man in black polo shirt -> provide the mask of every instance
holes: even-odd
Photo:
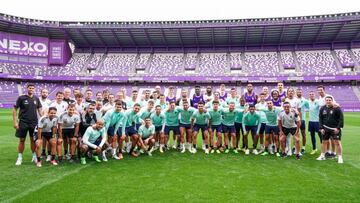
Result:
[[[321,155],[316,159],[320,161],[327,159],[325,157],[325,153],[328,149],[329,140],[333,140],[331,141],[334,142],[336,151],[338,158],[338,163],[341,164],[343,163],[341,138],[342,134],[342,129],[344,126],[344,122],[343,113],[340,107],[334,104],[334,100],[332,96],[328,95],[324,97],[326,105],[321,107],[319,111],[319,121],[320,127],[319,127],[323,142],[322,143],[321,151]]]
[[[25,95],[19,96],[13,109],[13,125],[16,130],[15,136],[19,138],[18,153],[18,158],[16,162],[17,166],[22,164],[22,155],[25,147],[25,143],[27,132],[31,136],[33,136],[34,132],[36,126],[38,121],[37,112],[42,116],[41,107],[42,107],[39,98],[34,95],[35,90],[35,86],[30,83],[27,87],[27,94]],[[35,148],[35,143],[33,139],[30,139],[30,144],[33,155],[33,161],[37,160],[36,159]],[[19,115],[17,120],[17,111],[19,108]]]

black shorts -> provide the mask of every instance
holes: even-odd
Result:
[[[20,121],[19,123],[19,127],[16,131],[15,136],[19,138],[25,138],[28,132],[30,137],[33,136],[35,130],[36,124],[25,123],[25,122]]]
[[[219,125],[211,125],[211,128],[214,133],[215,129],[217,133],[222,133],[222,125],[221,124]]]
[[[186,129],[187,130],[191,129],[191,124],[184,124],[180,123],[179,126],[180,127],[182,127]]]
[[[336,140],[341,140],[341,129],[338,134],[335,134],[333,130],[325,129],[325,132],[323,136],[322,135],[323,140],[327,140],[331,139]]]
[[[251,126],[245,125],[245,129],[247,132],[251,132],[252,136],[255,136],[257,134],[258,126]]]
[[[301,120],[301,123],[300,130],[305,130],[306,128],[305,120]]]
[[[279,130],[278,126],[272,126],[266,125],[265,129],[265,133],[268,134],[274,133],[272,134],[276,135],[279,135]]]
[[[75,129],[74,128],[72,129],[62,129],[62,134],[63,138],[73,138],[74,137]]]
[[[199,132],[201,128],[202,133],[206,131],[208,131],[208,125],[206,124],[194,124],[193,129],[194,132]]]
[[[52,134],[52,132],[43,132],[41,133],[42,139],[44,139],[48,141],[53,138],[56,138],[55,135]],[[38,133],[36,132],[34,132],[34,135],[33,138],[35,142],[38,138]]]
[[[162,130],[162,126],[155,126],[155,133],[160,133]]]
[[[137,135],[138,131],[137,133],[137,129],[136,131],[135,128],[132,126],[128,127],[125,128],[125,133],[128,137],[129,136]]]
[[[102,136],[101,136],[93,143],[91,143],[97,146],[99,146],[102,140]],[[89,150],[95,150],[95,148],[89,146]]]
[[[259,134],[264,134],[266,126],[266,123],[261,123],[260,127]]]
[[[109,137],[113,137],[115,134],[115,126],[109,126],[108,131],[107,129],[107,133]]]
[[[223,123],[222,127],[223,133],[236,133],[235,126],[234,125],[230,126],[224,125]]]
[[[292,128],[288,128],[282,127],[282,130],[285,136],[286,136],[290,135],[288,134],[295,135],[297,127],[296,129],[296,127]]]
[[[319,132],[319,128],[320,126],[319,122],[309,121],[308,126],[308,131],[311,132]]]
[[[180,135],[179,126],[165,126],[164,133],[165,135],[169,135],[170,131],[173,131],[173,134],[176,135]]]
[[[122,127],[119,127],[116,133],[118,137],[119,135],[121,138],[122,134]]]
[[[235,126],[236,134],[239,134],[241,131],[242,136],[244,134],[242,126],[242,123],[235,122]]]

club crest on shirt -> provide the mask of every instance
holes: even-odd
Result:
[[[323,113],[324,115],[327,114],[326,110],[323,110]]]
[[[333,110],[332,111],[331,109],[330,114],[333,114]]]
[[[28,100],[24,100],[24,104],[29,104]]]
[[[35,99],[34,102],[35,106],[37,103]]]

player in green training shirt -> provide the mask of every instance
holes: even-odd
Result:
[[[115,109],[109,110],[106,113],[103,117],[103,118],[105,122],[105,129],[107,132],[109,145],[111,145],[111,153],[113,158],[118,160],[121,159],[117,156],[116,151],[117,138],[118,136],[120,141],[121,137],[125,138],[125,128],[119,126],[125,126],[126,119],[125,115],[122,111],[122,109],[123,103],[120,101],[116,101],[115,104]],[[108,161],[104,150],[103,155],[103,157],[102,157],[104,161]],[[123,149],[119,148],[119,151]]]
[[[247,155],[249,154],[248,141],[248,135],[250,131],[252,136],[253,142],[253,149],[252,153],[256,155],[258,154],[258,152],[256,148],[257,147],[258,137],[258,133],[260,126],[260,116],[259,114],[255,112],[255,105],[251,104],[249,106],[249,112],[247,113],[243,116],[243,120],[242,122],[244,134],[245,150],[245,154]]]
[[[322,142],[322,137],[319,131],[319,125],[320,127],[319,120],[319,116],[320,104],[319,100],[315,99],[315,94],[312,90],[309,94],[308,109],[309,107],[309,114],[308,131],[310,132],[312,144],[312,150],[310,154],[314,155],[317,151],[316,144],[316,140],[315,133],[317,133],[320,139],[320,142]]]
[[[222,139],[222,112],[220,106],[219,108],[220,102],[219,100],[213,100],[212,103],[212,108],[208,111],[210,115],[209,126],[210,126],[209,130],[209,134],[210,146],[211,149],[210,153],[214,153],[216,151],[217,153],[221,153],[222,152],[218,149],[221,147]],[[216,130],[216,141],[214,144],[214,133]]]
[[[189,152],[192,152],[192,143],[193,135],[191,125],[191,117],[195,111],[196,109],[192,107],[189,106],[191,105],[187,102],[189,101],[184,100],[183,103],[183,107],[178,107],[178,108],[180,111],[180,122],[179,126],[180,132],[180,142],[183,143],[184,143],[185,135],[186,132],[186,144],[182,145],[181,148],[181,153],[184,153],[186,148],[187,150],[188,148]]]
[[[163,153],[164,151],[164,149],[168,149],[167,143],[168,143],[170,131],[171,132],[172,130],[174,138],[175,137],[179,137],[180,136],[179,125],[179,115],[180,111],[176,106],[175,102],[171,101],[168,108],[165,112],[165,122],[163,126],[164,135],[162,139],[162,142],[160,146],[160,152]]]
[[[265,148],[263,153],[261,154],[264,156],[269,154],[269,151],[272,155],[275,151],[276,152],[276,156],[280,157],[279,150],[279,136],[278,119],[277,121],[278,114],[283,110],[281,109],[283,108],[274,106],[272,100],[268,100],[270,101],[267,101],[267,107],[262,106],[258,108],[258,110],[265,113],[267,120],[265,130]],[[273,145],[275,149],[273,151]]]
[[[163,113],[160,105],[157,105],[155,108],[155,113],[151,114],[150,119],[151,117],[152,122],[155,127],[155,137],[154,135],[155,141],[155,150],[157,150],[160,145],[160,137],[162,137],[163,131],[163,127],[165,120],[165,114]]]
[[[303,154],[305,153],[306,139],[306,127],[305,120],[306,114],[305,110],[308,109],[309,109],[309,104],[308,100],[303,97],[302,94],[302,90],[301,88],[297,88],[296,92],[297,98],[299,101],[299,106],[301,113],[301,123],[300,130],[302,137],[302,143],[301,154]]]
[[[96,162],[101,162],[101,161],[98,156],[99,156],[106,147],[106,141],[107,137],[105,128],[104,127],[104,121],[103,119],[99,119],[93,126],[89,126],[85,132],[82,139],[81,152],[81,164],[85,165],[86,164],[86,160],[85,156],[89,150],[93,151],[94,155],[93,157]]]
[[[261,153],[263,152],[265,147],[264,146],[264,139],[265,129],[267,121],[267,119],[265,113],[261,111],[256,112],[260,115],[260,127],[258,135],[260,139],[260,149],[259,153]],[[265,108],[267,107],[267,104],[265,100],[265,93],[261,93],[259,97],[259,101],[255,106],[256,110],[257,109],[262,107]]]
[[[198,110],[195,111],[191,117],[191,126],[193,126],[193,147],[191,151],[192,153],[196,153],[197,150],[196,149],[197,135],[200,130],[201,130],[204,140],[205,146],[205,154],[209,154],[208,141],[208,133],[209,135],[208,128],[208,122],[210,118],[210,116],[208,112],[205,112],[204,105],[205,105],[204,102],[200,101],[198,104]]]
[[[237,108],[237,109],[241,110],[236,113],[235,121],[234,125],[235,123],[236,141],[236,147],[239,148],[240,141],[241,137],[244,138],[244,134],[242,126],[242,120],[244,113],[245,109],[247,109],[247,105],[245,100],[244,97],[241,97],[240,100],[240,104]],[[246,150],[245,149],[244,144],[244,139],[242,139],[243,144],[242,149]]]
[[[236,109],[235,108],[235,104],[234,102],[230,102],[228,108],[223,108],[222,111],[223,120],[222,121],[222,128],[224,135],[224,141],[225,153],[229,153],[229,145],[230,137],[232,140],[232,144],[233,152],[237,154],[238,153],[236,145],[236,137],[235,124],[235,120],[236,114],[244,110]]]
[[[155,126],[151,123],[151,119],[152,118],[148,117],[144,119],[145,121],[145,123],[141,125],[138,131],[139,136],[139,140],[138,144],[142,149],[143,150],[147,152],[149,156],[152,156],[152,152],[154,151],[153,145],[154,147],[155,141],[155,137],[154,139],[155,133]]]
[[[137,157],[138,155],[134,150],[139,138],[138,133],[135,127],[135,124],[138,119],[139,119],[140,115],[140,104],[136,103],[135,102],[134,106],[126,111],[125,112],[126,119],[125,126],[125,132],[126,136],[130,137],[131,143],[130,149],[129,152],[132,156]],[[122,158],[123,156],[121,152],[123,151],[119,150],[119,157]],[[125,139],[121,138],[120,141],[121,143],[125,141]],[[121,148],[121,146],[118,147]]]

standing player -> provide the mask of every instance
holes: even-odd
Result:
[[[151,125],[151,118],[149,117],[144,118],[145,124],[141,125],[138,131],[139,137],[139,144],[142,149],[147,151],[148,156],[152,156],[152,152],[154,151],[155,137],[155,127],[152,123]]]
[[[25,95],[19,96],[13,109],[13,125],[16,130],[15,136],[19,138],[18,151],[18,157],[16,163],[17,166],[22,165],[23,153],[25,146],[26,136],[29,131],[29,136],[32,136],[38,121],[37,113],[41,115],[41,104],[39,98],[34,95],[35,90],[35,86],[32,84],[27,84],[27,94]],[[30,145],[33,156],[33,161],[36,161],[35,144],[34,140],[30,138]],[[17,119],[17,111],[19,109],[19,116]]]
[[[277,88],[279,94],[279,98],[283,101],[287,96],[287,92],[284,88],[284,84],[281,82],[280,81],[277,85],[278,90]]]
[[[161,110],[166,110],[167,108],[167,101],[165,99],[165,95],[161,94],[159,98],[155,104],[155,105],[159,105],[161,108]]]
[[[119,160],[121,158],[116,155],[116,152],[117,136],[119,136],[119,139],[123,138],[124,140],[125,136],[125,128],[124,128],[126,120],[125,115],[122,111],[122,102],[120,101],[116,101],[115,105],[115,109],[114,109],[107,111],[103,118],[105,122],[105,129],[107,133],[108,137],[108,141],[110,145],[111,153],[112,157],[115,159]],[[104,161],[107,161],[106,155],[104,150],[102,157]],[[119,151],[123,150],[122,149],[120,145],[119,147]],[[110,98],[109,103],[111,100]]]
[[[75,157],[76,143],[78,135],[80,122],[80,116],[77,114],[75,114],[75,108],[73,104],[69,104],[67,111],[61,114],[58,121],[58,129],[59,137],[61,137],[64,141],[64,148],[65,154],[70,162],[73,162]],[[66,140],[71,143],[70,144],[70,155],[67,154],[67,148],[65,146],[65,140]],[[59,150],[59,148],[58,147],[59,161],[62,161],[61,149],[61,145]]]
[[[302,137],[302,143],[301,154],[303,154],[305,153],[306,141],[306,127],[305,120],[306,114],[305,109],[309,109],[309,104],[308,100],[303,97],[302,94],[302,90],[301,88],[297,88],[296,92],[297,98],[299,101],[299,107],[301,111],[301,124],[300,129]]]
[[[219,100],[215,100],[213,101],[212,102],[212,108],[208,111],[210,116],[209,125],[210,126],[209,130],[209,134],[210,146],[211,150],[210,153],[214,153],[215,150],[217,153],[221,153],[219,149],[220,147],[221,149],[222,137],[222,112],[220,106]],[[216,130],[216,141],[215,144],[213,140],[214,138],[214,133]]]
[[[106,103],[103,106],[101,110],[104,115],[107,111],[111,110],[114,110],[115,108],[115,95],[113,94],[109,94],[107,98],[108,98]]]
[[[320,108],[319,120],[320,126],[320,131],[323,137],[323,140],[321,154],[317,159],[318,160],[325,160],[325,153],[327,150],[329,139],[331,139],[332,137],[334,143],[336,147],[336,152],[338,156],[338,163],[341,164],[343,163],[341,138],[342,134],[341,129],[343,128],[344,124],[344,120],[342,111],[340,107],[334,105],[333,97],[331,96],[327,96],[325,97],[326,105]]]
[[[42,145],[43,140],[47,140],[50,146],[51,154],[51,159],[50,161],[52,165],[57,165],[57,163],[55,159],[56,149],[56,139],[57,125],[56,108],[54,107],[50,107],[48,111],[47,115],[44,116],[40,118],[37,127],[37,132],[35,132],[34,136],[34,140],[36,144],[36,151],[37,157],[36,166],[38,167],[42,167],[41,162],[40,155],[41,157],[40,149]]]
[[[202,102],[205,103],[204,96],[205,95],[201,94],[201,91],[200,86],[196,85],[198,86],[195,86],[195,93],[192,98],[192,107],[196,108],[197,110],[198,106],[198,103]]]
[[[219,89],[220,97],[220,101],[221,99],[224,103],[228,95],[227,94],[225,84],[221,84]]]
[[[265,138],[265,151],[261,154],[264,156],[269,154],[269,151],[272,155],[275,151],[276,152],[276,156],[280,157],[279,150],[279,136],[278,119],[277,121],[278,116],[282,109],[283,108],[274,106],[272,101],[270,100],[271,101],[267,101],[267,107],[262,106],[257,110],[264,112],[266,116]],[[273,151],[273,147],[274,145],[274,149]]]
[[[253,149],[252,153],[256,155],[258,154],[257,148],[258,138],[259,129],[261,124],[260,121],[260,116],[259,114],[255,112],[255,105],[251,104],[249,106],[249,112],[248,112],[243,116],[242,125],[244,133],[245,153],[247,156],[250,152],[248,146],[248,134],[251,132],[253,143]]]
[[[282,107],[282,100],[279,96],[279,91],[277,90],[273,90],[271,93],[271,99],[273,103],[274,106],[278,107]]]
[[[82,93],[78,93],[80,94],[76,94],[75,97],[75,110],[80,114],[82,114],[85,110],[85,104],[83,102],[83,97]]]
[[[65,112],[68,107],[68,103],[64,101],[63,100],[64,96],[63,92],[60,92],[60,91],[56,93],[56,100],[51,103],[50,106],[51,107],[55,107],[57,110],[57,115],[59,118],[61,114]]]
[[[88,127],[93,125],[95,124],[97,120],[101,118],[97,118],[95,112],[94,114],[95,106],[94,104],[89,104],[86,110],[81,115],[81,121],[80,126],[79,135],[77,139],[77,151],[79,159],[80,157],[80,150],[82,137]]]
[[[51,100],[49,99],[48,98],[49,93],[47,89],[45,88],[43,89],[42,89],[40,93],[41,93],[40,101],[42,108],[42,115],[45,115],[48,113],[48,110],[51,103]],[[43,140],[42,152],[42,156],[44,157],[46,156],[45,151],[46,151],[47,141],[45,140]],[[48,158],[52,157],[51,156],[50,153],[48,153]],[[50,151],[50,147],[48,147],[48,152],[51,152]],[[42,116],[40,115],[38,115],[38,119],[39,118]],[[50,159],[47,159],[47,161],[50,161]]]
[[[300,101],[295,95],[295,91],[293,87],[291,87],[287,89],[287,96],[284,101],[287,102],[289,102],[291,108],[295,110],[299,115],[300,120],[301,118],[301,110]],[[292,155],[292,151],[294,151],[295,151],[295,147],[293,150],[291,148],[291,137],[289,136],[287,136],[286,145],[287,153],[290,157]]]
[[[131,143],[129,142],[130,145],[129,150],[129,154],[130,154],[135,157],[139,156],[138,155],[134,150],[139,138],[137,130],[135,126],[136,121],[139,119],[140,115],[140,105],[139,103],[135,103],[132,109],[127,109],[129,110],[125,111],[126,120],[125,125],[125,133],[127,137],[130,137]],[[119,146],[119,157],[120,159],[124,156],[122,156],[121,146]],[[120,141],[122,144],[125,140],[125,138],[123,137],[121,137]]]
[[[173,133],[173,137],[178,137],[180,136],[179,125],[179,116],[180,110],[177,108],[176,107],[175,102],[170,102],[169,105],[168,109],[165,112],[165,122],[163,127],[164,135],[162,139],[162,142],[160,146],[160,152],[163,153],[164,147],[167,148],[168,148],[167,144],[165,143],[168,143],[169,137],[171,130]]]
[[[261,147],[259,153],[261,153],[263,152],[265,148],[264,143],[264,136],[267,120],[266,114],[262,111],[258,111],[260,112],[256,112],[260,115],[260,127],[258,135],[259,135],[260,141],[260,145]],[[267,107],[267,102],[265,100],[265,94],[263,93],[261,93],[259,99],[259,101],[255,106],[256,109],[265,108]]]
[[[183,101],[187,101],[190,105],[190,106],[194,106],[192,105],[192,101],[189,97],[188,99],[188,91],[184,89],[181,91],[181,96],[178,100],[177,98],[176,105],[179,106],[183,106]]]
[[[296,109],[291,108],[290,103],[286,101],[285,101],[283,105],[284,111],[281,112],[278,116],[278,125],[280,133],[280,140],[282,152],[282,157],[286,156],[285,150],[287,137],[293,134],[296,148],[295,154],[296,152],[296,159],[298,160],[301,158],[300,153],[299,133],[300,125],[300,117]]]
[[[213,100],[212,88],[211,86],[207,86],[206,89],[206,93],[205,91],[204,97],[205,103],[207,103]]]
[[[155,113],[151,114],[151,118],[152,122],[155,127],[155,133],[154,137],[155,141],[155,149],[157,149],[160,145],[160,136],[161,138],[163,133],[162,126],[163,126],[165,121],[165,117],[164,113],[163,113],[160,105],[157,105],[155,108]]]
[[[236,139],[235,120],[236,115],[242,110],[236,109],[235,108],[235,104],[234,102],[230,102],[229,105],[229,107],[225,109],[224,107],[222,110],[222,114],[223,118],[222,123],[222,130],[224,134],[224,139],[225,153],[229,153],[229,142],[231,138],[232,140],[232,144],[233,152],[237,154],[238,153],[236,143],[237,143]]]
[[[169,92],[167,96],[166,97],[166,103],[175,102],[176,102],[176,96],[174,91],[175,91],[174,87],[172,86],[169,87]],[[160,96],[163,95],[162,93]]]
[[[75,103],[75,99],[74,101],[71,97],[70,99],[71,93],[71,89],[67,87],[68,88],[64,88],[64,92],[63,90],[64,96],[63,101],[67,103],[67,104],[71,104]]]
[[[86,107],[91,103],[95,104],[97,102],[93,100],[92,101],[93,93],[91,89],[87,89],[85,93],[85,107]]]
[[[205,150],[205,154],[209,154],[208,137],[209,132],[208,131],[208,121],[210,118],[210,116],[208,112],[205,112],[204,106],[204,102],[199,102],[198,105],[198,110],[195,111],[191,117],[191,126],[193,126],[193,138],[192,142],[193,146],[192,153],[196,153],[196,149],[197,135],[200,129],[204,138]]]
[[[98,119],[95,125],[88,127],[84,134],[82,139],[81,152],[81,164],[85,165],[86,163],[86,155],[89,150],[94,151],[94,155],[95,154],[93,157],[96,162],[101,162],[101,161],[98,156],[102,153],[102,150],[106,148],[106,132],[104,126],[104,120],[102,119]]]
[[[262,94],[263,92],[265,101],[267,101],[271,100],[272,97],[271,96],[269,93],[269,90],[267,86],[264,86],[262,89]]]
[[[246,89],[247,87],[247,91],[243,94],[245,95],[243,96],[246,102],[246,103],[250,105],[251,104],[255,105],[257,103],[258,97],[253,90],[253,85],[249,83],[248,85],[247,83]]]
[[[131,99],[130,99],[126,101],[127,108],[132,109],[137,102],[139,105],[139,102],[137,98],[138,98],[138,92],[137,90],[133,90],[132,92]]]
[[[240,99],[240,104],[238,108],[240,111],[236,114],[235,121],[236,139],[236,147],[239,148],[241,147],[239,146],[241,137],[243,138],[242,143],[243,141],[243,145],[242,147],[245,151],[244,138],[244,132],[242,126],[242,121],[245,109],[248,108],[245,105],[246,103],[244,98],[242,96]]]
[[[239,96],[238,98],[236,88],[231,88],[230,93],[230,97],[227,97],[226,102],[226,103],[228,106],[230,102],[234,103],[236,108],[240,103],[239,100]]]
[[[181,153],[184,153],[186,148],[187,150],[188,148],[189,152],[193,152],[192,146],[193,134],[191,124],[191,117],[195,111],[196,109],[192,107],[191,108],[189,104],[186,100],[184,101],[183,102],[183,107],[178,107],[178,108],[180,112],[179,128],[180,132],[180,142],[184,144],[185,136],[186,133],[186,144],[182,145],[181,148]]]
[[[319,137],[320,141],[321,144],[322,142],[322,137],[319,131],[320,124],[319,123],[319,113],[320,107],[319,102],[316,98],[315,100],[315,94],[312,90],[309,94],[309,116],[308,131],[310,132],[312,144],[312,149],[311,153],[312,155],[316,153],[317,152],[316,141],[315,133],[317,133]]]

